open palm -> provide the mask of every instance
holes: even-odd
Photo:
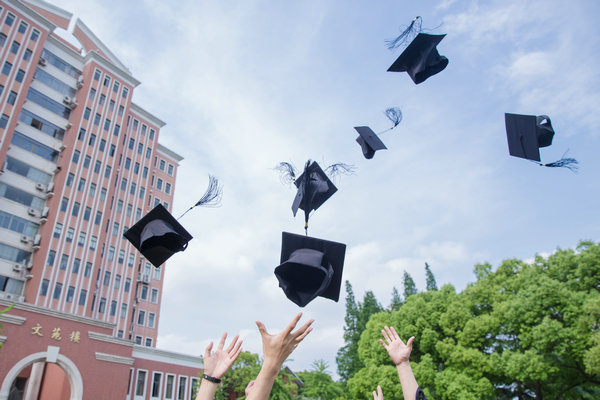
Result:
[[[404,362],[408,362],[412,349],[412,343],[415,337],[411,337],[406,344],[401,340],[393,327],[384,326],[382,333],[385,340],[381,339],[380,340],[381,345],[385,348],[395,365],[398,365]]]

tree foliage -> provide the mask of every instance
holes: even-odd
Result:
[[[346,280],[346,311],[344,333],[344,339],[345,345],[338,350],[336,360],[338,368],[338,373],[343,381],[346,381],[364,366],[358,356],[358,345],[361,335],[364,330],[371,315],[379,312],[384,309],[378,302],[372,291],[367,291],[364,296],[363,301],[358,303],[355,300],[353,291],[350,282]]]
[[[403,340],[416,336],[410,361],[417,380],[430,399],[585,399],[600,398],[600,245],[583,241],[575,250],[560,250],[546,259],[538,256],[531,265],[515,259],[505,260],[493,273],[490,264],[477,265],[475,269],[476,281],[458,294],[450,284],[439,289],[411,295],[397,311],[379,313],[372,316],[359,342],[358,351],[363,367],[347,383],[350,399],[370,399],[372,390],[380,383],[386,396],[401,397],[397,375],[386,352],[378,342],[383,325],[394,326]]]
[[[395,311],[401,306],[403,302],[401,297],[396,287],[393,287],[390,304],[389,309],[391,311]]]
[[[425,265],[426,279],[426,287],[427,291],[434,290],[438,290],[438,289],[434,274],[432,272],[428,263],[426,261]]]
[[[409,296],[416,294],[418,292],[414,281],[410,274],[408,272],[404,271],[403,279],[403,283],[404,293],[403,293],[405,302],[407,300]]]
[[[328,364],[322,360],[318,360],[313,363],[313,369],[310,371],[304,371],[297,374],[304,383],[299,388],[299,395],[304,399],[336,400],[343,394],[342,386],[339,382],[334,382],[328,372]]]

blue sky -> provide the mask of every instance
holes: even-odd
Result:
[[[281,232],[303,233],[303,218],[293,218],[290,207],[296,191],[281,183],[273,167],[283,160],[300,167],[310,158],[325,166],[338,161],[355,165],[356,173],[335,180],[339,191],[310,218],[310,235],[348,244],[343,279],[351,282],[358,300],[369,290],[387,307],[393,287],[401,288],[402,271],[407,270],[424,290],[424,262],[428,262],[440,286],[449,282],[461,291],[473,279],[474,264],[488,261],[495,267],[505,258],[527,259],[562,248],[573,248],[581,239],[600,240],[599,201],[600,87],[600,34],[597,22],[600,4],[593,0],[557,1],[492,0],[484,1],[387,1],[330,0],[282,1],[180,1],[54,0],[54,4],[79,16],[142,83],[135,91],[134,101],[166,122],[159,141],[184,157],[179,169],[175,193],[174,215],[178,215],[195,202],[205,189],[209,174],[217,175],[224,187],[222,207],[192,210],[181,221],[194,237],[187,250],[167,262],[158,347],[190,354],[201,354],[209,340],[218,338],[223,331],[242,334],[246,350],[261,353],[260,339],[253,321],[262,320],[271,331],[279,331],[300,308],[286,299],[272,272],[279,263]],[[437,50],[450,59],[447,69],[416,86],[406,74],[385,72],[400,53],[387,50],[384,41],[393,37],[418,14],[431,33],[447,33]],[[580,162],[580,173],[540,167],[509,155],[504,124],[504,112],[550,116],[556,133],[552,147],[540,149],[543,162],[558,160],[566,150]],[[307,318],[315,318],[314,330],[292,357],[291,369],[308,369],[314,360],[325,359],[334,373],[336,352],[343,344],[344,292],[339,303],[318,298],[302,310]],[[382,137],[388,148],[366,161],[355,141],[354,126],[368,125],[378,132],[390,126],[383,112],[392,105],[403,109],[403,122]]]

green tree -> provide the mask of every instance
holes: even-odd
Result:
[[[417,289],[414,281],[410,274],[405,271],[404,272],[403,279],[404,294],[404,298],[405,302],[408,298],[408,297],[412,295],[417,294]]]
[[[435,278],[435,277],[430,268],[428,263],[426,261],[425,265],[426,279],[426,287],[427,291],[434,290],[438,290],[437,284]]]
[[[396,287],[393,287],[389,309],[391,311],[395,311],[403,304],[402,299]]]
[[[445,285],[439,290],[411,295],[397,311],[373,315],[361,337],[358,352],[364,367],[348,381],[349,398],[370,400],[370,393],[380,379],[385,392],[398,393],[397,378],[385,381],[392,364],[379,342],[383,325],[394,326],[403,340],[416,336],[411,357],[411,364],[417,380],[430,399],[600,399],[600,245],[583,241],[575,250],[558,250],[548,258],[537,257],[531,265],[515,259],[506,260],[493,272],[489,264],[477,265],[474,270],[477,280],[458,294],[451,285]]]
[[[372,291],[367,291],[364,296],[363,302],[356,303],[350,282],[346,280],[346,290],[347,294],[346,301],[346,315],[345,319],[346,325],[344,329],[344,336],[345,346],[338,350],[336,360],[340,377],[345,382],[359,370],[363,367],[363,364],[358,356],[358,344],[361,336],[371,315],[383,311],[383,307],[378,302]]]
[[[342,387],[339,383],[335,383],[328,372],[328,364],[323,360],[318,360],[313,363],[311,371],[307,371],[299,372],[298,375],[304,383],[299,388],[299,393],[304,399],[327,400],[334,400],[338,398],[343,394]]]

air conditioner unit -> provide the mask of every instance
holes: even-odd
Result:
[[[41,214],[41,218],[47,218],[48,216],[49,211],[49,207],[44,207]]]
[[[20,241],[23,243],[29,243],[29,237],[27,235],[23,235],[20,237]]]
[[[33,266],[32,262],[29,262],[29,263],[25,265],[26,270],[30,271],[33,267]]]
[[[23,271],[23,266],[20,264],[16,264],[12,266],[14,267],[12,268],[14,272],[18,273],[22,273]]]
[[[46,59],[42,58],[41,57],[38,61],[38,64],[42,66],[45,66],[47,63]]]
[[[53,192],[54,186],[54,182],[50,182],[47,186],[46,188],[46,192],[48,193]]]
[[[67,122],[66,126],[65,124],[65,129],[68,129],[72,127],[72,124],[69,122]]]
[[[36,189],[39,191],[45,191],[45,186],[41,183],[37,183],[36,185]]]
[[[25,274],[25,279],[29,280],[33,278],[34,276],[31,274],[27,274],[26,276]]]
[[[77,81],[76,85],[78,89],[82,87],[84,83],[84,81],[83,76],[79,76],[78,80]]]
[[[66,148],[67,147],[63,144],[61,144],[59,148],[59,152],[60,150],[61,152],[65,150]]]
[[[68,96],[64,96],[63,101],[63,102],[65,105],[69,105],[72,101],[70,97]]]
[[[68,105],[71,109],[75,109],[73,108],[77,107],[78,104],[75,102],[77,101],[71,100]]]
[[[31,216],[36,216],[37,214],[37,213],[36,209],[32,208],[29,208],[28,210],[28,214]]]
[[[41,240],[41,236],[40,234],[36,234],[34,237],[33,242],[33,249],[36,250],[40,248]]]

